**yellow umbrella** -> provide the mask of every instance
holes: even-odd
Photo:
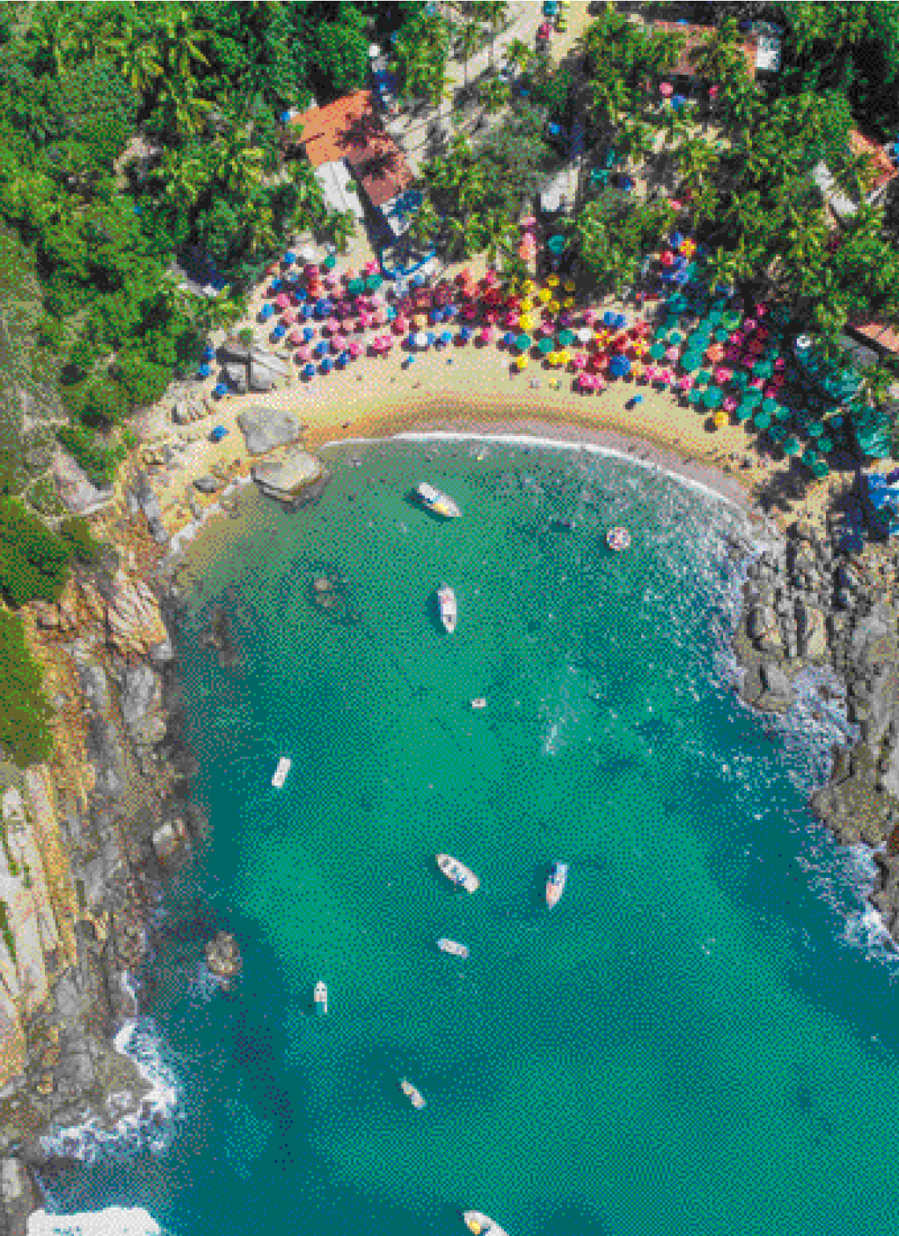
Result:
[[[533,329],[535,324],[535,319],[529,314],[525,314],[520,317],[519,325],[522,330],[529,331]]]
[[[575,291],[575,282],[571,279],[566,279],[563,285],[566,291],[571,292]]]
[[[523,285],[523,290],[526,295],[531,296],[537,289],[537,284],[531,279],[527,279]]]
[[[720,428],[726,426],[729,420],[728,415],[722,410],[720,410],[715,413],[713,420],[716,428]]]
[[[533,302],[530,298],[526,297],[522,299],[520,308],[523,313],[529,312],[534,306]]]
[[[551,299],[551,294],[548,289],[543,288],[538,293],[538,298],[541,303],[544,304],[548,303]]]
[[[558,313],[561,308],[560,304],[556,299],[552,299],[549,304],[550,311],[553,313]]]
[[[565,308],[572,308],[575,303],[574,297],[569,296],[564,299],[563,303]]]
[[[547,354],[547,361],[552,365],[556,365],[558,362],[558,353],[554,351]]]
[[[557,275],[553,274],[547,278],[546,283],[549,288],[556,288],[559,284],[559,279]]]
[[[571,354],[566,349],[559,353],[558,354],[559,359],[559,363],[566,364],[570,362],[571,358]]]
[[[644,365],[638,360],[632,364],[631,371],[632,375],[636,378],[642,377],[644,372]]]
[[[420,328],[426,327],[428,321],[427,314],[419,313],[413,316],[413,323]]]
[[[524,370],[527,366],[529,362],[527,355],[519,355],[514,362],[519,370]]]
[[[637,356],[643,356],[648,349],[648,343],[642,338],[635,341],[633,345],[633,350]]]

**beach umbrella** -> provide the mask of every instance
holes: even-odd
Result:
[[[678,388],[685,393],[691,389],[693,385],[693,378],[687,374],[679,378],[677,382]]]
[[[724,411],[719,410],[714,414],[713,421],[716,428],[723,428],[729,423],[729,419],[727,415]]]
[[[312,350],[306,343],[297,349],[296,358],[299,362],[307,362],[311,361],[313,354]]]
[[[631,373],[631,364],[627,357],[616,355],[611,360],[609,366],[609,372],[615,377],[624,377]]]
[[[782,425],[775,423],[770,428],[768,431],[769,437],[774,441],[778,443],[782,443],[786,436],[787,431]]]
[[[271,318],[274,314],[274,307],[270,304],[265,304],[260,311],[259,318],[263,322]]]
[[[590,327],[585,325],[577,330],[576,337],[579,343],[583,344],[587,344],[593,340],[593,332]]]
[[[314,350],[316,355],[321,356],[325,355],[328,351],[329,345],[326,341],[321,341],[316,346]]]
[[[661,341],[653,344],[649,351],[651,357],[656,360],[661,360],[665,354],[665,345]]]
[[[459,331],[457,338],[458,341],[464,344],[468,342],[471,338],[472,332],[468,327],[462,327]]]
[[[198,377],[202,378],[206,378],[210,376],[212,371],[210,364],[204,363],[198,367]]]
[[[575,334],[569,330],[562,330],[559,335],[559,342],[565,347],[570,346],[576,339]]]
[[[802,462],[807,466],[811,467],[821,460],[821,456],[818,454],[817,450],[812,447],[808,447],[803,453],[802,458]]]
[[[515,360],[515,364],[518,370],[521,371],[525,369],[529,362],[529,358],[525,355],[520,355]]]
[[[524,334],[520,334],[515,341],[515,345],[519,352],[524,352],[531,348],[533,341],[530,335]]]
[[[762,411],[759,411],[754,415],[753,420],[754,425],[760,430],[764,430],[768,429],[771,423],[771,418],[769,414]]]
[[[734,411],[734,417],[738,423],[745,423],[751,419],[751,409],[747,408],[744,404],[740,404]]]
[[[303,370],[303,375],[306,379],[310,379],[315,376],[316,371],[313,364],[307,364]]]
[[[554,349],[554,345],[552,339],[548,337],[541,338],[537,345],[540,351],[544,356],[550,354]]]
[[[711,386],[704,392],[704,401],[706,406],[710,408],[718,407],[723,402],[723,392],[718,386]]]
[[[555,235],[547,241],[547,247],[552,254],[558,256],[564,251],[567,242],[563,236],[559,235]]]
[[[778,406],[777,402],[772,398],[763,398],[761,405],[761,409],[765,412],[773,415]]]
[[[417,348],[425,349],[428,345],[428,335],[423,331],[419,331],[411,337],[410,342]]]
[[[445,330],[440,333],[439,340],[443,345],[450,343],[452,339],[452,334],[447,330]]]
[[[524,330],[528,331],[534,329],[536,322],[534,318],[531,314],[523,314],[519,320],[519,326]]]
[[[826,436],[822,436],[817,443],[818,450],[823,454],[830,453],[834,448],[833,440]]]
[[[338,352],[343,351],[347,345],[347,339],[343,336],[339,334],[335,334],[331,340],[331,346],[333,351]]]
[[[352,294],[355,295],[361,294],[364,290],[365,285],[363,279],[355,278],[349,281],[347,285],[347,291]]]
[[[358,340],[354,340],[349,343],[349,348],[348,348],[350,356],[354,358],[360,356],[363,350],[363,346]]]
[[[681,367],[688,373],[693,373],[699,369],[701,365],[701,358],[692,353],[688,352],[681,357],[680,362]]]
[[[374,291],[380,288],[383,284],[383,280],[381,276],[376,274],[372,274],[365,280],[365,287],[367,291]]]
[[[558,275],[552,273],[546,280],[546,285],[551,288],[555,288],[559,286],[560,281]]]
[[[703,402],[703,392],[697,388],[693,388],[688,394],[687,398],[691,405],[698,408]]]
[[[830,473],[830,468],[826,461],[822,460],[819,460],[811,465],[814,475],[819,479],[825,479]]]
[[[701,384],[708,385],[712,380],[712,375],[710,371],[705,369],[701,369],[696,375],[696,381]]]
[[[752,367],[752,372],[756,377],[769,378],[773,375],[773,364],[769,361],[761,361],[756,363]]]
[[[331,372],[333,365],[332,359],[326,357],[321,362],[319,368],[320,373],[327,374]]]

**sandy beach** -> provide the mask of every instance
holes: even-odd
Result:
[[[213,471],[233,481],[248,476],[254,460],[248,453],[236,418],[254,404],[294,412],[305,427],[303,440],[311,451],[341,440],[388,437],[401,432],[462,430],[495,434],[523,434],[596,444],[641,459],[715,489],[731,501],[749,508],[789,464],[760,458],[751,434],[735,423],[712,431],[708,415],[681,404],[675,394],[631,381],[612,382],[600,396],[572,390],[572,375],[532,362],[524,372],[510,371],[510,354],[494,345],[470,345],[417,354],[411,366],[403,365],[407,354],[397,347],[389,357],[361,358],[345,369],[270,393],[225,396],[210,415],[185,427],[174,426],[162,413],[145,419],[139,453],[165,442],[177,451],[175,464],[148,469],[170,531],[177,532],[218,506],[222,494],[206,496],[192,488],[193,479]],[[792,501],[789,512],[771,510],[769,517],[782,524],[801,517],[822,528],[831,488],[842,483],[838,476],[809,486],[803,499]],[[229,432],[219,444],[207,441],[212,426],[223,425]],[[625,407],[635,393],[643,397],[635,409]]]

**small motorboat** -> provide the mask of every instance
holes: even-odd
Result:
[[[546,882],[545,893],[547,906],[551,909],[558,903],[565,889],[569,868],[568,863],[554,862]]]
[[[613,551],[621,551],[630,547],[631,543],[631,536],[628,530],[622,527],[618,526],[609,530],[606,537],[607,544]]]
[[[319,1015],[326,1015],[328,1012],[328,993],[326,984],[322,981],[318,981],[315,985],[313,1000],[315,1013]]]
[[[292,765],[292,761],[286,757],[281,757],[279,761],[271,782],[273,788],[282,789]]]
[[[473,710],[481,710],[487,707],[487,701],[485,697],[476,697],[471,700],[471,706]]]
[[[470,893],[476,892],[480,885],[480,881],[470,869],[456,859],[446,854],[437,854],[436,859],[438,868],[450,882]]]
[[[400,1082],[400,1087],[403,1093],[409,1100],[412,1106],[417,1110],[423,1109],[426,1105],[426,1101],[419,1090],[410,1082],[406,1078],[402,1078]]]
[[[457,622],[457,600],[453,589],[447,586],[442,586],[437,593],[437,600],[441,621],[446,631],[451,634],[455,631]]]
[[[437,947],[445,953],[467,959],[469,956],[469,948],[465,945],[445,937],[442,937],[437,940]]]
[[[465,1210],[463,1214],[464,1222],[473,1236],[508,1236],[504,1229],[488,1216],[481,1212],[474,1210]]]
[[[422,482],[417,487],[415,492],[417,497],[425,508],[432,512],[445,518],[456,518],[461,517],[461,510],[455,501],[447,495],[429,484]]]

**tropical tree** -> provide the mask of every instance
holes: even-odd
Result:
[[[480,32],[478,24],[466,17],[457,34],[456,39],[458,54],[463,63],[464,85],[467,91],[468,85],[468,77],[469,61],[480,40]]]
[[[529,45],[520,39],[516,38],[511,40],[505,49],[503,58],[506,64],[512,72],[524,73],[530,68],[535,59],[535,53]]]
[[[326,229],[338,251],[342,254],[346,253],[350,239],[356,234],[356,218],[351,212],[331,211],[327,216],[325,222]]]

